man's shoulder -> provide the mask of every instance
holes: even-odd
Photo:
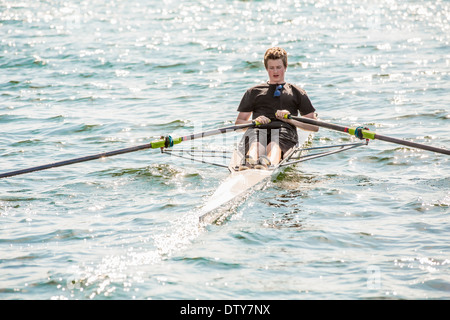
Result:
[[[250,97],[254,97],[253,98],[257,96],[266,94],[269,89],[269,85],[266,83],[260,83],[262,84],[258,84],[251,87],[246,90],[246,96]]]
[[[305,90],[299,86],[291,83],[287,83],[285,84],[291,87],[293,92],[295,91],[302,95],[306,95],[307,94]]]

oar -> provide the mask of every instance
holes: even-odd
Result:
[[[229,132],[256,126],[260,124],[254,121],[253,122],[246,124],[235,125],[192,134],[187,136],[173,138],[170,136],[163,137],[150,143],[127,148],[112,151],[88,156],[52,163],[14,171],[4,173],[0,174],[0,178],[5,178],[32,172],[79,163],[98,159],[136,151],[146,149],[167,148],[185,141],[197,139]]]
[[[361,127],[355,128],[347,127],[329,123],[316,120],[308,118],[300,117],[290,115],[286,117],[304,123],[326,128],[333,130],[347,133],[351,135],[354,135],[361,139],[381,140],[406,146],[420,149],[434,152],[443,154],[450,155],[450,150],[408,141],[378,134]]]

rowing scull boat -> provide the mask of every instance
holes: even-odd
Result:
[[[206,203],[201,209],[199,215],[199,220],[202,225],[207,225],[215,223],[219,223],[228,216],[230,205],[248,195],[250,190],[255,190],[261,187],[272,177],[277,174],[284,164],[289,162],[290,157],[286,157],[277,165],[271,166],[267,169],[256,169],[252,168],[247,170],[240,171],[239,166],[242,162],[242,153],[235,149],[228,167],[230,174],[220,185]],[[303,131],[299,136],[299,145],[304,146],[307,142],[309,138],[309,133]],[[300,152],[301,148],[296,148],[289,153]]]

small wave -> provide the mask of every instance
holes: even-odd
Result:
[[[448,113],[446,110],[438,109],[440,110],[436,110],[433,112],[428,112],[414,113],[396,116],[396,119],[420,119],[420,121],[424,121],[426,119],[431,119],[448,120]]]
[[[152,189],[158,189],[163,190],[169,187],[174,187],[181,188],[199,185],[202,178],[201,174],[197,172],[188,172],[176,166],[168,164],[152,164],[152,165],[139,168],[130,168],[108,169],[95,174],[114,177],[122,177],[133,180],[149,180],[152,184]]]
[[[260,61],[248,61],[248,60],[243,62],[237,67],[237,71],[242,71],[255,70],[259,70],[264,67],[263,63]]]
[[[41,243],[46,242],[57,241],[82,240],[91,236],[91,232],[87,230],[67,229],[61,230],[56,230],[49,233],[43,234],[42,233],[20,237],[15,238],[1,239],[0,237],[0,243],[7,243],[18,244],[25,243],[23,244],[36,243]]]
[[[1,196],[0,199],[0,201],[11,202],[11,203],[18,202],[28,202],[32,201],[41,200],[40,198],[34,197],[16,196]],[[24,192],[27,190],[21,190],[17,192]],[[20,204],[16,205],[19,206],[19,205]]]
[[[10,258],[4,258],[0,259],[0,264],[10,262],[18,261],[22,261],[35,260],[39,258],[39,256],[32,254],[28,254],[30,255],[24,255],[26,256],[21,255],[16,257]]]
[[[281,229],[287,229],[302,230],[304,227],[305,219],[301,218],[296,210],[291,211],[293,212],[285,213],[281,213],[277,215],[275,213],[272,218],[272,219],[264,221],[263,226],[268,228]]]
[[[64,121],[65,117],[66,116],[60,115],[55,115],[57,116],[53,116],[46,119],[46,121],[56,122],[60,122]]]
[[[184,67],[188,66],[185,64],[187,63],[175,63],[171,64],[164,64],[156,65],[155,68],[158,69],[168,69]]]
[[[1,114],[0,117],[0,123],[6,123],[16,121],[26,120],[30,118],[27,117],[18,115],[6,114]]]
[[[12,147],[31,146],[37,146],[43,144],[43,141],[39,139],[26,139],[28,140],[19,141],[11,144]]]
[[[183,128],[189,123],[183,120],[173,120],[173,121],[161,123],[156,123],[148,124],[148,127],[151,129],[156,129],[160,130],[160,128],[164,128],[165,131],[169,131],[181,128]]]
[[[115,169],[103,171],[104,174],[114,177],[127,176],[135,176],[151,178],[157,178],[163,180],[170,180],[183,172],[176,168],[166,164],[156,164],[140,168],[135,168]]]
[[[25,68],[42,67],[47,65],[47,61],[43,59],[38,56],[34,56],[32,57],[23,57],[3,60],[3,63],[0,64],[0,69],[5,68],[3,69],[16,68]]]
[[[175,261],[181,261],[188,264],[192,264],[199,267],[204,266],[212,267],[215,269],[225,269],[223,270],[237,269],[242,268],[242,265],[237,263],[226,262],[218,259],[213,259],[206,257],[176,257],[172,259]]]
[[[44,133],[52,136],[57,135],[71,135],[75,133],[89,133],[94,132],[99,130],[103,126],[100,124],[66,124],[61,128],[57,128],[53,130],[48,130]]]

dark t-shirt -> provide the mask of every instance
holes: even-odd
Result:
[[[305,91],[297,86],[289,83],[284,84],[279,97],[274,97],[274,93],[278,85],[274,84],[263,83],[247,90],[243,97],[237,110],[240,112],[253,112],[252,119],[255,119],[259,116],[263,115],[272,120],[271,123],[264,127],[271,128],[286,128],[292,132],[293,137],[297,138],[296,128],[288,123],[276,119],[275,114],[277,110],[288,110],[293,116],[305,115],[315,111],[315,109],[312,104]]]

